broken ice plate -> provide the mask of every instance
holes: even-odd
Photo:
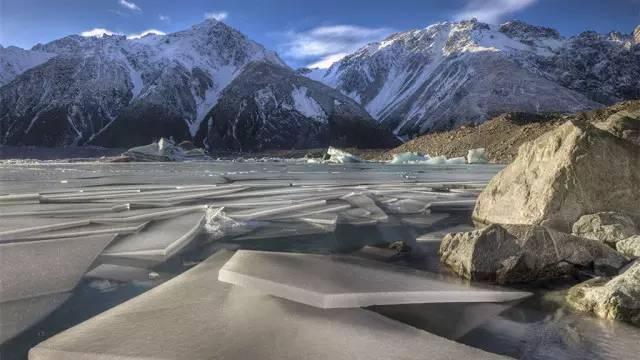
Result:
[[[218,270],[231,257],[229,252],[221,251],[190,270],[139,296],[50,338],[31,349],[28,357],[32,360],[73,359],[78,360],[113,359],[127,360],[142,359],[229,359],[275,359],[282,360],[305,359],[311,360],[330,359],[417,359],[429,354],[430,359],[504,359],[504,357],[479,350],[414,328],[364,309],[340,309],[324,310],[268,296],[252,290],[230,285],[216,281]]]
[[[472,286],[458,282],[442,279],[435,275],[423,272],[410,271],[388,264],[347,256],[336,256],[239,250],[220,270],[218,280],[232,284],[250,288],[275,296],[321,308],[347,308],[397,304],[463,302],[502,302],[523,299],[531,294],[526,292]]]
[[[191,212],[165,220],[157,220],[152,222],[139,232],[127,235],[117,240],[104,251],[100,256],[100,260],[106,263],[113,263],[114,259],[122,258],[139,259],[144,261],[157,262],[162,262],[174,255],[190,243],[203,227],[205,219],[204,211]]]

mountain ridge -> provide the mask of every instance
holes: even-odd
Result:
[[[535,112],[572,112],[597,108],[620,101],[640,97],[640,48],[635,36],[617,33],[601,34],[586,32],[571,38],[563,38],[556,29],[528,24],[521,21],[512,21],[499,25],[491,25],[472,20],[436,23],[425,28],[396,33],[379,42],[369,44],[340,60],[326,70],[301,70],[305,75],[337,89],[359,102],[380,122],[402,137],[409,138],[426,132],[444,130],[466,123],[480,123],[500,113],[512,111]]]

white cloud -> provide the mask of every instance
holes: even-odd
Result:
[[[162,31],[155,29],[149,29],[142,32],[127,35],[128,40],[129,39],[138,39],[143,37],[147,35],[166,35],[166,33]]]
[[[111,36],[112,35],[123,35],[120,33],[114,32],[104,28],[93,28],[95,29],[88,30],[81,33],[80,34],[81,36],[86,37],[101,37],[107,35]]]
[[[350,54],[347,53],[336,53],[338,54],[334,54],[326,56],[317,61],[307,65],[305,66],[312,69],[315,68],[319,68],[324,69],[328,68],[334,63],[340,60],[346,56]]]
[[[216,12],[209,12],[205,13],[205,18],[210,19],[214,19],[218,21],[223,21],[228,18],[229,14],[228,12],[224,11],[220,11]]]
[[[489,23],[497,23],[502,20],[503,20],[504,16],[523,9],[537,2],[539,0],[470,0],[465,8],[456,15],[456,19],[460,20],[465,19],[476,18],[481,21]]]
[[[381,40],[390,34],[394,30],[387,28],[370,28],[351,25],[337,25],[333,26],[324,26],[318,27],[302,32],[289,32],[285,34],[287,41],[279,48],[284,57],[298,61],[305,61],[312,63],[308,67],[328,67],[337,60],[369,43]]]
[[[119,0],[119,4],[123,7],[129,9],[127,10],[136,11],[141,11],[141,9],[138,5],[131,1],[123,0]]]
[[[165,15],[160,14],[159,16],[159,20],[161,21],[168,22],[170,21],[170,17]]]

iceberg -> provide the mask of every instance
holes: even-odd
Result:
[[[401,323],[364,309],[320,309],[272,297],[250,289],[238,287],[216,281],[218,272],[233,253],[220,251],[200,264],[154,289],[46,340],[30,350],[29,360],[49,360],[65,358],[80,360],[116,359],[125,360],[240,359],[290,360],[303,358],[309,360],[334,359],[419,359],[428,354],[431,359],[474,359],[483,360],[504,359],[504,357],[460,344]]]
[[[411,271],[383,263],[347,256],[285,253],[239,250],[220,270],[218,278],[221,281],[263,292],[275,296],[320,308],[353,308],[380,305],[426,303],[467,302],[504,302],[522,299],[532,294],[526,292],[474,287],[442,279],[432,274],[421,272]]]
[[[347,152],[333,147],[329,147],[326,154],[330,156],[327,162],[343,164],[346,163],[359,163],[363,161],[362,159]]]
[[[486,152],[484,148],[480,148],[476,149],[472,149],[468,151],[467,158],[467,162],[470,164],[484,164],[488,163],[488,160],[486,156]]]
[[[395,165],[399,164],[403,164],[422,163],[427,161],[431,158],[427,155],[426,156],[415,152],[403,152],[405,153],[394,154],[392,159],[389,163]]]

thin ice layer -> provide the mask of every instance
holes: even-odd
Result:
[[[475,287],[442,279],[434,275],[422,272],[411,272],[391,265],[345,256],[334,256],[240,250],[224,265],[219,274],[219,280],[264,292],[276,296],[320,308],[349,308],[379,305],[422,303],[471,302],[500,302],[521,299],[531,294],[524,292]]]
[[[71,293],[70,292],[60,293],[0,303],[0,345],[17,335],[48,315],[70,297]]]
[[[69,291],[73,289],[98,255],[113,239],[113,234],[71,238],[0,244],[0,303],[20,299],[54,293]]]
[[[504,359],[504,357],[469,347],[405,325],[369,311],[360,309],[342,309],[322,310],[264,295],[252,290],[232,286],[215,280],[221,267],[232,254],[223,250],[194,268],[142,295],[105,312],[41,343],[31,350],[29,356],[31,360],[47,360],[70,358],[75,360],[112,359],[126,360],[177,359],[224,359],[228,360],[263,359],[303,359],[308,360],[331,359],[419,359],[428,354],[431,360],[458,359]]]
[[[101,256],[102,260],[108,262],[110,257],[115,257],[138,258],[143,260],[164,261],[178,252],[188,244],[200,231],[204,225],[205,217],[204,211],[189,213],[164,220],[157,220],[152,222],[139,232],[125,236],[114,243],[105,250]]]

